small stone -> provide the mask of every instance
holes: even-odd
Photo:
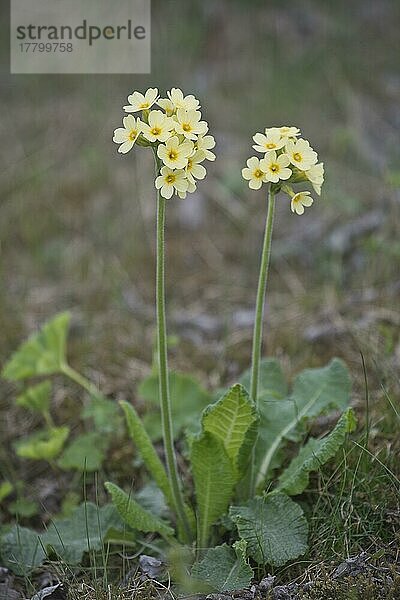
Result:
[[[262,592],[267,592],[271,590],[274,584],[274,582],[276,578],[275,576],[271,576],[269,575],[261,580],[258,586],[259,591]]]
[[[41,590],[30,599],[32,600],[64,600],[66,597],[66,593],[64,588],[62,584],[58,582],[58,584],[52,586],[46,587]]]
[[[158,579],[162,577],[164,573],[164,565],[162,561],[153,557],[146,555],[141,555],[139,559],[139,564],[142,571],[147,576],[151,579]]]

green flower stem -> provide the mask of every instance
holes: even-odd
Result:
[[[66,363],[61,366],[61,372],[66,376],[72,380],[88,392],[92,396],[97,397],[101,397],[102,395],[98,388],[90,381],[67,364]]]
[[[186,515],[183,497],[178,472],[174,447],[168,372],[167,345],[167,340],[165,306],[165,217],[166,201],[158,191],[157,198],[157,255],[156,278],[156,297],[157,331],[159,374],[159,391],[164,447],[168,473],[171,485],[176,514],[187,541],[191,540],[191,529]],[[157,161],[156,173],[159,173],[159,165]]]
[[[43,417],[48,428],[50,429],[54,428],[55,425],[50,413],[48,410],[44,410],[42,413]]]
[[[259,276],[256,304],[255,319],[253,333],[252,358],[250,382],[250,395],[254,402],[258,405],[258,394],[259,372],[262,344],[262,335],[264,308],[269,268],[275,205],[275,194],[270,188],[268,194],[268,206],[265,229]],[[250,496],[254,495],[255,483],[255,448],[254,446],[250,470],[249,479]]]

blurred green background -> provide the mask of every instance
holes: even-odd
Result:
[[[380,397],[382,383],[398,391],[400,309],[400,189],[400,45],[399,41],[400,3],[396,0],[327,1],[152,0],[152,74],[148,76],[9,76],[5,52],[1,78],[0,163],[0,224],[1,260],[0,321],[2,364],[27,334],[60,310],[70,309],[73,315],[69,361],[92,378],[111,396],[135,399],[137,383],[150,368],[154,335],[154,247],[155,205],[151,154],[141,147],[122,157],[112,141],[112,131],[119,126],[128,93],[156,86],[163,92],[175,86],[200,98],[203,112],[217,141],[217,162],[208,164],[208,178],[184,201],[174,198],[169,202],[167,271],[169,332],[180,339],[171,352],[171,367],[197,373],[207,385],[218,386],[233,379],[249,362],[252,319],[266,202],[263,192],[251,192],[241,177],[241,167],[253,152],[251,136],[265,127],[285,124],[299,126],[326,165],[326,181],[322,195],[302,218],[291,214],[287,197],[278,198],[265,333],[265,353],[280,356],[289,374],[307,365],[320,365],[334,354],[345,358],[355,377],[355,403],[363,401],[364,383],[360,351],[365,355],[372,387]],[[1,431],[5,446],[30,428],[11,407],[16,390],[2,382],[0,391]],[[61,405],[67,393],[61,386],[54,401]],[[2,32],[9,27],[5,16]]]

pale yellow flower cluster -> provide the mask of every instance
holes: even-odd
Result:
[[[156,154],[159,172],[154,184],[164,198],[169,199],[174,194],[184,199],[187,194],[196,190],[196,181],[204,179],[207,171],[201,163],[206,160],[215,160],[215,154],[211,151],[215,144],[214,136],[208,135],[208,123],[201,119],[200,103],[192,94],[185,96],[181,89],[173,88],[167,92],[167,98],[159,98],[158,88],[149,88],[144,95],[136,90],[128,98],[128,105],[124,106],[124,110],[129,113],[141,113],[137,118],[131,114],[123,118],[123,126],[114,131],[113,141],[119,145],[118,151],[124,154],[130,151],[135,144],[142,146],[151,146]]]
[[[255,143],[253,147],[257,152],[264,153],[264,158],[253,156],[247,160],[247,167],[242,169],[242,177],[248,181],[250,189],[259,189],[263,183],[270,183],[275,194],[281,190],[289,195],[291,199],[291,210],[300,215],[304,213],[304,207],[312,206],[313,200],[308,191],[303,191],[295,193],[289,184],[309,181],[317,194],[321,195],[321,187],[324,181],[324,168],[323,163],[318,163],[318,156],[307,140],[300,138],[300,131],[297,127],[282,126],[278,127],[266,128],[264,133],[257,133],[252,137]]]

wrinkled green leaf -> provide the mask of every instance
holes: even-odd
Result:
[[[222,442],[235,470],[239,475],[243,471],[242,467],[251,452],[252,443],[255,441],[256,425],[258,418],[254,404],[250,399],[248,394],[242,385],[236,384],[230,388],[226,394],[219,400],[205,409],[202,419],[202,424],[203,430],[210,433]],[[251,433],[251,438],[250,443],[248,443],[249,433]],[[245,446],[247,452],[242,452]]]
[[[17,575],[26,575],[33,569],[41,565],[45,558],[45,553],[41,545],[39,534],[29,529],[14,525],[12,529],[5,535],[1,539],[0,547],[3,565],[10,569]]]
[[[112,501],[123,521],[132,528],[144,532],[156,532],[165,537],[171,536],[174,532],[172,528],[163,521],[145,509],[135,500],[127,494],[120,488],[112,483],[108,482],[104,485],[112,497]]]
[[[175,439],[184,430],[196,431],[198,429],[199,417],[202,411],[210,402],[211,398],[207,391],[203,389],[195,379],[188,375],[175,372],[171,372],[169,376],[172,420]],[[143,422],[150,437],[154,442],[162,438],[161,419],[159,411],[159,390],[158,375],[153,373],[140,384],[138,391],[141,398],[148,402],[151,411],[143,417]]]
[[[341,417],[332,432],[327,435],[322,439],[310,438],[305,446],[301,448],[298,455],[293,459],[287,468],[279,477],[277,489],[290,495],[296,495],[302,493],[308,485],[309,481],[309,476],[312,471],[316,471],[331,458],[334,457],[337,451],[343,444],[346,438],[346,434],[353,431],[355,427],[355,420],[353,411],[350,407]]]
[[[85,407],[82,412],[82,417],[85,419],[92,419],[97,432],[106,433],[114,433],[120,430],[122,420],[119,411],[118,404],[112,400],[102,396],[92,396],[89,403]]]
[[[194,440],[191,446],[190,456],[196,495],[200,547],[206,547],[210,528],[227,510],[237,478],[230,459],[221,441],[206,431],[202,436]]]
[[[65,470],[74,470],[91,472],[100,469],[105,457],[108,441],[104,436],[96,432],[89,432],[76,437],[64,451],[58,461],[58,466]]]
[[[255,497],[245,505],[241,506],[231,507],[229,514],[231,518],[236,524],[240,538],[246,541],[249,555],[260,565],[265,564],[280,566],[304,554],[307,549],[308,526],[301,507],[284,494],[275,494],[263,497]]]
[[[325,367],[305,370],[296,377],[291,395],[287,398],[273,401],[268,403],[268,408],[260,425],[260,435],[257,447],[258,485],[262,484],[274,464],[274,456],[287,439],[300,441],[303,426],[306,421],[326,413],[330,410],[345,410],[349,401],[351,384],[348,371],[342,360],[334,359]]]
[[[133,406],[126,402],[120,402],[121,406],[124,412],[129,433],[132,440],[139,450],[142,458],[146,467],[156,483],[163,493],[169,505],[173,508],[174,504],[171,488],[166,471],[147,433],[141,420]]]
[[[69,312],[65,312],[57,315],[51,320],[46,323],[39,332],[33,335],[25,342],[20,347],[12,356],[8,363],[3,368],[2,376],[6,379],[15,381],[38,375],[49,375],[60,372],[65,361],[66,339],[70,316]]]
[[[30,387],[23,393],[17,397],[16,402],[17,405],[32,411],[42,413],[49,410],[51,389],[51,381],[45,381],[34,386]]]
[[[59,455],[69,434],[69,428],[65,426],[61,427],[54,427],[36,432],[35,433],[16,442],[15,447],[17,455],[23,458],[27,458],[35,460],[52,460]]]
[[[101,549],[105,538],[110,529],[123,529],[123,525],[114,507],[109,504],[101,508],[90,502],[82,504],[74,510],[70,517],[52,522],[45,533],[40,536],[43,545],[49,553],[53,552],[64,561],[71,565],[77,565],[85,552]]]
[[[132,440],[139,450],[144,463],[147,469],[162,492],[170,508],[174,508],[174,503],[172,491],[166,471],[161,461],[141,420],[133,406],[126,402],[120,402],[122,408],[123,408],[129,433]],[[194,530],[195,524],[195,520],[192,509],[185,503],[185,511],[189,522]]]
[[[196,563],[193,567],[191,573],[192,577],[207,585],[212,590],[220,592],[237,590],[248,587],[254,575],[253,571],[248,562],[243,551],[243,542],[241,541],[232,548],[225,544],[209,549],[202,560]]]

